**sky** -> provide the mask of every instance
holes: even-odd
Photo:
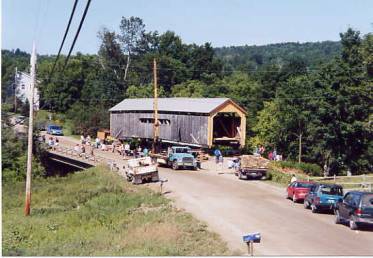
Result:
[[[97,35],[98,31],[105,27],[111,30],[119,31],[120,18],[134,16],[142,18],[148,31],[156,30],[161,33],[171,30],[181,37],[184,43],[191,43],[202,44],[210,41],[214,47],[248,45],[263,45],[272,43],[291,42],[311,42],[328,40],[339,41],[339,33],[346,31],[349,26],[365,34],[373,31],[373,0],[216,0],[92,0],[87,16],[74,49],[74,53],[78,51],[92,54],[97,53],[100,43]],[[35,39],[38,54],[57,54],[69,17],[74,1],[70,0],[2,0],[2,10],[1,37],[2,49],[19,49],[31,53],[32,43]],[[69,49],[85,7],[86,0],[80,0],[62,53],[66,54]]]

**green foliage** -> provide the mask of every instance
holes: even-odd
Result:
[[[191,80],[180,84],[175,85],[172,89],[172,96],[177,97],[193,97],[197,98],[199,97],[203,97],[206,86],[203,82],[195,80]]]
[[[2,127],[2,181],[5,183],[20,181],[24,180],[26,176],[26,166],[27,162],[26,147],[26,138],[24,137],[17,136],[11,128]],[[38,156],[33,157],[32,175],[34,178],[39,177],[45,175],[45,169],[41,165]]]
[[[255,136],[250,139],[250,144],[253,149],[255,146],[262,145],[268,147],[273,143],[277,142],[279,138],[279,133],[281,129],[281,126],[278,115],[278,109],[277,102],[264,102],[264,107],[258,114],[257,122],[253,128]]]
[[[322,168],[319,166],[315,164],[301,162],[301,163],[290,161],[279,161],[275,163],[275,167],[276,166],[283,168],[294,168],[300,170],[306,174],[310,176],[322,176]]]
[[[291,173],[285,173],[276,167],[277,164],[272,164],[272,167],[268,170],[266,179],[268,180],[284,186],[288,185],[291,181],[292,174],[295,174],[298,180],[307,180],[307,176],[299,173],[295,173],[294,171]]]
[[[126,97],[129,98],[153,98],[154,96],[154,86],[150,84],[146,85],[138,87],[133,85],[129,86],[126,92]],[[164,89],[162,86],[158,88],[158,96],[160,97],[164,97],[165,93]]]
[[[23,212],[24,194],[24,183],[17,183],[3,186],[2,247],[2,253],[6,256],[15,255],[32,256],[167,256],[230,255],[226,245],[217,235],[208,231],[205,224],[197,221],[189,214],[176,210],[167,199],[146,187],[136,186],[126,182],[119,175],[112,173],[102,166],[63,177],[59,177],[33,180],[33,189],[31,216],[25,218]]]
[[[69,119],[70,126],[72,134],[79,135],[83,134],[87,134],[95,136],[100,128],[109,128],[109,114],[108,110],[104,105],[98,104],[94,106],[87,106],[83,104],[78,102],[79,103],[75,103],[67,113],[66,117]]]
[[[223,60],[226,67],[230,67],[234,69],[249,69],[254,70],[259,67],[273,64],[281,66],[286,65],[295,55],[307,60],[307,65],[311,67],[311,68],[318,67],[320,63],[328,62],[331,59],[340,54],[341,48],[340,42],[325,41],[323,42],[291,43],[292,42],[286,43],[271,44],[263,46],[239,46],[215,48],[216,55]]]

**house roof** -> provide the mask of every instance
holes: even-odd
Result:
[[[199,113],[210,113],[218,108],[227,102],[233,102],[237,107],[245,112],[244,110],[228,98],[158,98],[158,111],[178,112]],[[109,111],[153,111],[153,98],[140,98],[136,99],[126,99],[110,109]]]

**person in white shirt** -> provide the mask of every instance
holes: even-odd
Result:
[[[291,183],[295,182],[296,180],[297,182],[297,179],[295,175],[296,174],[293,174],[291,179]]]
[[[127,142],[124,146],[125,155],[127,155],[127,157],[130,153],[130,146]]]

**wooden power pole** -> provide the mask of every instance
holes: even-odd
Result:
[[[17,103],[16,92],[18,73],[17,67],[15,67],[15,71],[14,86],[14,113],[18,112],[17,111]]]
[[[154,59],[153,62],[154,88],[154,97],[153,101],[154,115],[153,134],[153,146],[152,151],[153,153],[157,153],[158,149],[159,133],[158,111],[158,98],[157,79],[157,66],[156,59]]]
[[[35,80],[36,74],[36,50],[35,43],[34,41],[30,64],[31,66],[30,73],[31,77],[29,101],[30,106],[29,115],[28,138],[28,145],[27,162],[26,185],[26,192],[25,207],[24,212],[26,216],[30,215],[31,195],[31,178],[32,166],[32,162],[33,128],[33,123],[34,95],[34,91],[36,79]]]

